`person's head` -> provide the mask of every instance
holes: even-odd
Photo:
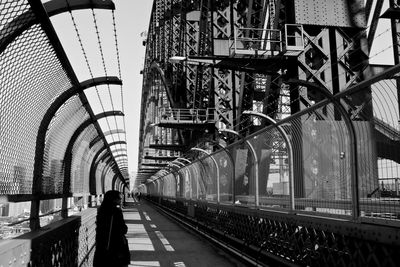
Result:
[[[104,206],[117,206],[121,204],[121,195],[119,191],[115,190],[110,190],[105,193],[104,198],[102,204]]]

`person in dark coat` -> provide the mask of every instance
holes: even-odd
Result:
[[[95,267],[108,267],[112,266],[119,267],[127,266],[130,262],[130,256],[129,247],[125,235],[128,229],[125,223],[122,212],[120,207],[121,203],[121,195],[119,191],[111,190],[106,192],[104,199],[101,205],[98,209],[96,226],[96,248],[93,265]]]

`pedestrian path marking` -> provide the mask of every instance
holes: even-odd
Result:
[[[157,261],[131,261],[129,265],[129,267],[160,267],[160,263]]]
[[[130,251],[155,251],[154,247],[150,238],[143,224],[129,224],[131,223],[127,224],[128,228],[127,237]]]
[[[157,236],[160,240],[164,246],[167,251],[175,251],[173,247],[172,247],[168,241],[163,235],[160,231],[155,231],[155,232]]]
[[[141,220],[139,212],[137,212],[137,210],[135,211],[124,211],[123,214],[125,220]]]
[[[151,221],[150,217],[148,216],[146,212],[143,212],[144,215],[146,220],[149,221]]]

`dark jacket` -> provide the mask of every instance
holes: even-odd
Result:
[[[94,267],[111,266],[124,266],[130,263],[130,254],[129,249],[125,235],[128,229],[123,218],[122,212],[120,208],[113,206],[109,207],[101,207],[98,209],[96,233],[96,249],[94,257]],[[111,220],[112,222],[112,228],[111,225]]]

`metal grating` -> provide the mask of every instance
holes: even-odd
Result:
[[[68,143],[74,132],[84,120],[88,119],[89,116],[86,110],[82,105],[80,99],[76,96],[74,96],[65,103],[55,115],[51,122],[47,132],[44,158],[43,165],[43,173],[42,192],[46,194],[59,193],[63,193],[63,182],[64,180],[63,169],[65,154]],[[61,174],[58,176],[50,175],[55,172]]]
[[[0,163],[0,190],[1,194],[28,194],[32,192],[33,169],[36,137],[41,119],[50,105],[57,96],[71,86],[69,79],[56,56],[51,44],[39,25],[33,25],[10,43],[0,55]],[[20,2],[11,1],[1,4],[1,21],[2,25],[13,20],[18,15],[24,12],[28,12],[27,5]]]
[[[71,185],[70,192],[73,192],[74,194],[85,193],[89,193],[89,179],[90,169],[91,163],[96,151],[97,146],[91,149],[89,147],[90,141],[91,141],[98,136],[98,132],[93,125],[91,125],[85,129],[76,140],[72,153],[73,155],[71,167]]]

